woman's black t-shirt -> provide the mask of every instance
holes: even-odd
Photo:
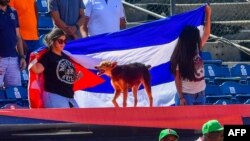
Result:
[[[62,52],[62,56],[56,54],[51,51],[48,51],[43,55],[39,61],[44,67],[45,68],[44,73],[44,90],[48,92],[55,93],[62,96],[70,98],[73,98],[74,93],[73,90],[73,85],[75,78],[75,69],[73,65],[69,60],[67,56],[63,53]]]

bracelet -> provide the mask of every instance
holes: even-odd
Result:
[[[27,56],[23,55],[18,56],[22,59],[26,59],[26,57]]]

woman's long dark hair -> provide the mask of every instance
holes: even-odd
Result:
[[[186,26],[181,33],[177,44],[172,55],[170,60],[171,62],[171,66],[170,70],[172,74],[176,75],[176,69],[178,64],[180,75],[180,77],[183,79],[187,79],[191,81],[196,80],[195,75],[196,71],[194,65],[194,60],[193,62],[194,57],[197,53],[197,48],[199,51],[201,44],[201,40],[200,36],[199,31],[196,27],[192,26]]]

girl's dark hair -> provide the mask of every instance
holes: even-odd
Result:
[[[187,79],[191,81],[196,80],[195,75],[196,71],[194,66],[194,62],[193,60],[195,56],[199,50],[201,46],[201,40],[200,36],[199,31],[196,27],[192,26],[186,26],[181,33],[179,37],[179,39],[175,48],[172,55],[170,60],[171,62],[170,70],[172,74],[176,75],[176,69],[178,64],[180,75],[180,77],[183,79]]]
[[[55,40],[56,40],[60,37],[62,36],[66,36],[66,34],[62,29],[58,28],[54,28],[53,30],[52,28],[52,32],[51,30],[44,38],[44,40],[45,46],[46,44],[49,49],[50,50]]]

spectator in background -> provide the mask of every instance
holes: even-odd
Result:
[[[23,45],[21,37],[19,31],[19,25],[17,13],[15,9],[11,8],[8,4],[9,4],[9,0],[0,0],[0,53],[0,87],[5,86],[21,86],[21,80],[20,69],[22,70],[26,68],[26,63],[23,49]]]
[[[53,22],[56,27],[60,28],[67,34],[67,38],[72,40],[84,37],[86,37],[86,33],[84,29],[84,9],[85,7],[83,3],[83,0],[48,0],[48,11],[49,11],[52,18]]]
[[[47,108],[68,108],[73,107],[77,108],[78,106],[76,102],[73,97],[74,94],[73,87],[74,82],[80,78],[81,74],[77,73],[74,66],[70,61],[68,56],[62,52],[65,46],[66,42],[66,33],[62,30],[58,28],[54,28],[51,32],[46,35],[44,39],[49,51],[42,55],[38,62],[31,67],[31,71],[32,71],[37,74],[43,73],[44,77],[44,88],[43,97],[44,107]]]
[[[159,137],[159,141],[178,141],[179,137],[176,131],[171,129],[165,129],[161,131]]]
[[[204,91],[206,86],[204,78],[204,68],[202,59],[200,55],[199,55],[202,48],[206,42],[210,35],[211,22],[210,17],[211,19],[211,8],[207,5],[205,8],[205,12],[206,18],[205,16],[204,34],[201,39],[198,28],[193,26],[186,26],[181,33],[178,41],[170,60],[171,62],[171,67],[170,69],[175,78],[175,82],[177,90],[178,95],[176,97],[176,105],[200,105],[205,104],[205,95]]]
[[[203,136],[196,140],[197,141],[223,141],[224,139],[224,131],[223,133],[224,129],[223,126],[220,124],[218,120],[211,120],[207,121],[207,122],[203,124],[202,131]]]
[[[31,52],[35,51],[40,46],[39,43],[38,23],[38,13],[37,9],[36,0],[10,0],[10,6],[15,8],[17,11],[20,27],[19,26],[21,36],[23,40],[23,44],[27,57],[26,61],[28,62],[29,58]]]
[[[85,29],[87,32],[89,36],[97,35],[99,34],[113,32],[120,31],[118,30],[123,29],[126,27],[124,9],[121,0],[98,0],[98,3],[97,0],[84,0],[85,6],[86,4],[85,15],[86,15],[85,22]]]

